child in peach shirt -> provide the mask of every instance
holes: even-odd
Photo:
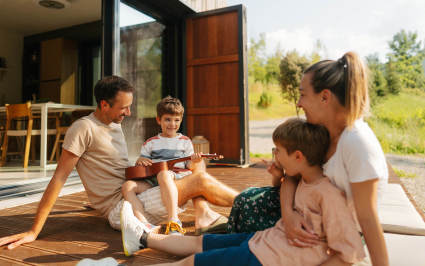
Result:
[[[122,227],[124,248],[132,253],[141,248],[153,248],[183,256],[192,255],[172,265],[319,265],[327,261],[332,253],[336,253],[341,265],[349,265],[362,260],[365,256],[359,233],[351,211],[346,204],[346,200],[341,191],[331,184],[323,174],[322,167],[329,144],[329,134],[325,127],[308,123],[300,119],[290,119],[276,128],[273,134],[273,140],[276,146],[276,163],[270,166],[268,170],[274,178],[282,176],[284,170],[287,175],[295,176],[300,175],[301,179],[297,187],[294,205],[295,210],[299,212],[313,229],[319,240],[317,245],[301,248],[290,245],[286,237],[282,219],[278,221],[274,227],[254,233],[247,233],[224,235],[206,235],[198,237],[186,236],[167,236],[155,234],[144,228],[132,214],[131,207],[128,203],[123,205],[122,216],[124,220]]]

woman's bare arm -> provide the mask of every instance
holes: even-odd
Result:
[[[382,228],[379,221],[377,210],[377,193],[378,179],[374,179],[363,182],[355,183],[351,183],[351,189],[357,216],[360,225],[368,248],[371,260],[373,265],[389,265],[388,255],[385,241]]]

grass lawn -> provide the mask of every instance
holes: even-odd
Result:
[[[266,87],[260,83],[254,83],[250,84],[249,93],[249,120],[259,120],[276,119],[284,117],[296,115],[295,106],[282,98],[280,86],[276,84],[271,84]],[[259,107],[257,104],[263,91],[264,91],[271,96],[271,105],[266,108]]]
[[[397,95],[391,95],[383,99],[374,106],[371,111],[372,115],[366,119],[377,136],[385,153],[410,154],[424,154],[425,150],[425,92],[418,90],[406,90]]]

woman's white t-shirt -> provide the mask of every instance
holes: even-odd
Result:
[[[378,204],[380,202],[388,181],[388,170],[385,156],[378,140],[373,132],[368,125],[361,118],[354,123],[353,128],[346,128],[341,135],[335,152],[332,156],[324,165],[324,173],[331,181],[335,185],[346,193],[348,205],[354,207],[350,183],[356,183],[378,178]]]

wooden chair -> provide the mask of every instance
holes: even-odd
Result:
[[[56,160],[58,163],[60,155],[60,150],[59,143],[63,143],[64,139],[61,137],[65,135],[69,127],[70,126],[61,126],[61,122],[63,115],[62,111],[61,113],[56,114],[56,136],[54,144],[50,158],[50,161],[53,161],[54,156],[56,155]]]
[[[0,165],[2,166],[5,164],[7,155],[16,154],[22,154],[22,152],[8,152],[8,140],[10,136],[17,137],[26,136],[24,155],[24,160],[23,167],[26,168],[28,167],[29,154],[31,142],[31,137],[35,135],[41,135],[41,129],[33,129],[33,117],[31,109],[31,104],[32,103],[28,102],[23,104],[11,104],[13,105],[6,104],[6,123],[3,141],[2,150],[1,160]],[[13,127],[14,122],[19,120],[26,120],[24,124],[26,124],[26,129],[18,129]],[[55,130],[49,129],[47,134],[55,134]]]
[[[56,116],[56,137],[52,151],[50,158],[50,161],[54,161],[53,160],[55,156],[58,163],[60,156],[60,148],[59,143],[63,143],[64,141],[64,137],[69,127],[70,126],[63,126],[62,123],[63,117],[63,113],[58,113]],[[73,111],[71,115],[71,120],[70,118],[69,124],[71,124],[76,120],[83,116],[89,115],[89,114],[94,111],[90,110],[85,110],[81,111]]]

